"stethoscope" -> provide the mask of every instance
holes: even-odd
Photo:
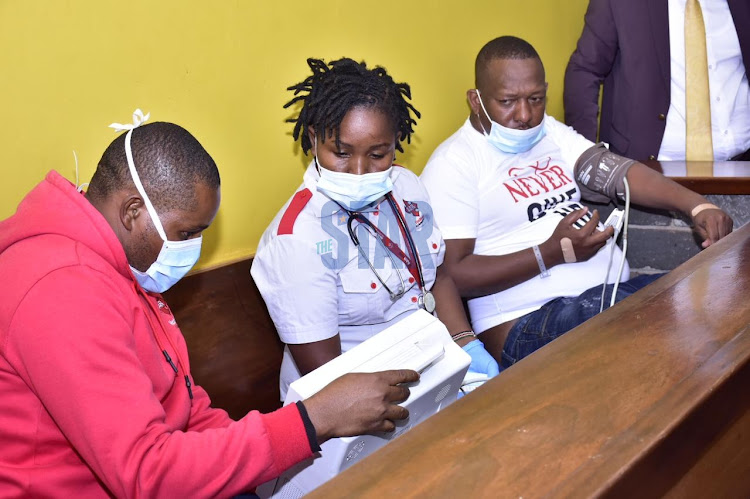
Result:
[[[343,211],[347,213],[348,217],[347,227],[350,238],[378,280],[389,294],[391,300],[395,301],[406,293],[406,284],[393,256],[394,250],[386,245],[382,240],[385,235],[366,217],[358,212],[353,212],[339,205]],[[364,225],[369,234],[373,236],[383,248],[391,261],[392,267],[396,271],[400,281],[400,288],[398,292],[394,292],[385,282],[374,267],[369,257],[362,247],[353,226],[355,220]],[[412,236],[400,210],[395,201],[391,192],[385,196],[396,218],[402,234],[407,244],[410,253],[409,258],[413,259],[417,274],[418,283],[421,292],[418,303],[429,313],[433,313],[435,309],[435,299],[433,293],[427,290],[420,259]]]

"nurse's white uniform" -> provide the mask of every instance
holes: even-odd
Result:
[[[394,293],[406,289],[400,298],[393,300],[351,240],[347,228],[348,214],[315,187],[320,176],[312,163],[304,175],[303,184],[280,211],[263,234],[252,267],[251,274],[265,301],[280,338],[284,343],[299,344],[321,341],[340,334],[342,351],[346,351],[419,308],[420,289],[415,279],[401,261],[389,254],[372,236],[355,222],[354,226],[362,246],[380,277]],[[406,221],[421,261],[426,288],[432,289],[437,269],[444,259],[444,244],[440,232],[435,225],[428,194],[415,174],[395,164],[390,175],[394,186],[392,194]],[[361,212],[408,255],[407,247],[387,200],[383,199],[378,203]],[[285,348],[280,380],[281,399],[285,398],[288,385],[301,376],[289,351]]]

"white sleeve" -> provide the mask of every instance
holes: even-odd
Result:
[[[596,144],[577,132],[572,128],[557,121],[553,118],[547,117],[549,121],[547,130],[553,134],[555,144],[560,148],[563,160],[572,170],[583,152]]]
[[[474,239],[478,236],[479,216],[479,177],[476,165],[472,163],[473,157],[462,157],[457,154],[441,154],[439,149],[428,162],[420,178],[428,193],[431,201],[435,219],[444,239]]]
[[[335,336],[338,332],[338,301],[336,272],[326,267],[315,249],[315,242],[305,242],[294,236],[277,236],[259,251],[253,261],[251,274],[264,300],[281,340],[286,343],[297,344],[319,341]]]

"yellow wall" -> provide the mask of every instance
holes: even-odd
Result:
[[[106,126],[112,122],[128,122],[135,107],[151,112],[152,120],[173,121],[191,130],[218,162],[222,178],[222,206],[214,226],[206,233],[201,268],[253,255],[264,227],[299,184],[306,160],[292,142],[288,111],[281,107],[290,98],[285,88],[307,76],[306,57],[332,59],[345,56],[385,66],[396,80],[411,83],[414,105],[423,113],[416,136],[399,161],[419,173],[436,145],[458,128],[468,113],[464,92],[473,85],[473,63],[477,50],[495,35],[514,34],[525,38],[536,47],[545,63],[550,86],[548,112],[560,119],[563,71],[580,33],[587,0],[379,1],[325,0],[320,1],[76,0],[0,0],[0,166],[0,220],[12,214],[18,202],[51,168],[74,180],[73,148],[78,152],[81,181],[89,180],[103,151],[116,134]]]

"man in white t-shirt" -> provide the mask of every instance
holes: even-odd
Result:
[[[612,250],[617,263],[622,255],[612,240],[613,228],[600,225],[597,211],[591,213],[580,203],[582,195],[592,201],[622,200],[627,179],[633,202],[650,207],[684,212],[690,216],[705,248],[732,231],[732,219],[704,198],[643,165],[609,152],[602,144],[596,145],[545,113],[547,85],[542,62],[532,46],[519,38],[507,36],[494,39],[483,47],[476,60],[476,87],[466,92],[472,113],[462,127],[435,150],[421,177],[432,201],[435,218],[447,243],[444,264],[469,305],[473,327],[491,353],[507,367],[596,314]],[[654,279],[649,275],[620,284],[616,299],[622,299]],[[612,283],[616,272],[612,271],[608,283]]]

